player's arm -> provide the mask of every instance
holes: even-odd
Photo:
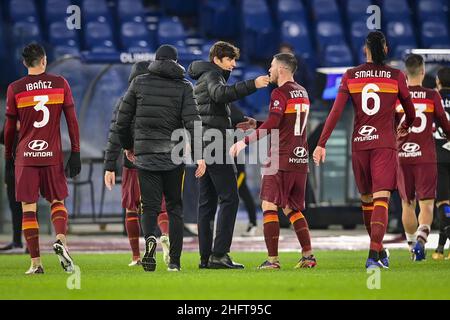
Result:
[[[134,147],[133,136],[131,130],[132,122],[135,117],[136,113],[136,108],[137,102],[135,90],[136,84],[136,79],[132,81],[132,82],[127,91],[120,104],[116,122],[116,126],[119,139],[121,146],[124,150],[132,151]]]
[[[230,103],[236,101],[245,97],[255,92],[259,88],[266,87],[269,82],[268,77],[259,77],[256,79],[254,79],[238,82],[232,85],[227,85],[223,80],[220,74],[216,72],[209,72],[207,81],[208,85],[207,87],[209,95],[212,100],[217,103]]]
[[[443,130],[445,135],[447,139],[450,139],[450,124],[442,104],[442,99],[439,93],[439,92],[436,91],[434,97],[434,117],[436,121]]]
[[[321,135],[317,146],[313,154],[314,161],[316,165],[320,165],[318,164],[325,161],[326,151],[326,144],[333,131],[337,124],[347,103],[349,96],[349,92],[347,82],[347,73],[345,73],[341,81],[340,87],[337,96],[330,112],[327,118]]]
[[[413,103],[411,97],[409,90],[407,86],[406,78],[403,72],[399,71],[398,78],[398,98],[402,106],[405,113],[405,121],[401,123],[401,124],[398,130],[398,135],[403,136],[408,133],[408,129],[412,127],[416,116],[415,108]]]
[[[7,92],[6,120],[4,130],[5,157],[6,162],[11,161],[12,165],[13,157],[13,146],[15,138],[17,121],[18,116],[17,107],[13,90],[12,86],[9,86]]]
[[[73,98],[72,94],[71,89],[67,81],[64,78],[64,99],[63,110],[66,120],[70,139],[71,143],[71,155],[68,162],[66,170],[69,172],[69,177],[73,178],[79,174],[81,170],[80,143],[79,127]]]
[[[104,161],[104,167],[105,171],[114,172],[116,171],[116,163],[121,153],[122,148],[120,142],[119,136],[117,131],[116,124],[117,116],[120,104],[123,99],[119,99],[116,104],[114,110],[110,124],[107,146],[106,147]]]

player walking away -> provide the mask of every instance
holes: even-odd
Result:
[[[279,87],[272,92],[269,117],[254,133],[233,145],[230,151],[230,155],[235,157],[250,143],[262,138],[265,133],[275,129],[279,129],[279,149],[272,147],[270,151],[271,157],[279,157],[279,170],[275,175],[263,175],[260,197],[262,201],[263,217],[263,230],[268,253],[268,259],[260,265],[258,269],[279,269],[278,244],[280,229],[278,214],[278,207],[282,208],[284,213],[289,219],[293,226],[302,249],[302,256],[295,268],[311,268],[316,266],[316,260],[312,252],[311,241],[307,222],[301,211],[305,209],[305,191],[308,168],[308,149],[306,127],[310,104],[306,90],[294,81],[293,76],[297,69],[297,61],[294,55],[287,53],[281,53],[274,56],[269,72],[270,76],[270,81]]]
[[[408,85],[416,111],[416,117],[411,130],[406,136],[398,137],[397,144],[399,161],[398,180],[398,186],[402,202],[402,219],[406,237],[414,261],[424,260],[426,255],[425,247],[433,219],[434,200],[436,196],[437,179],[436,153],[433,141],[433,120],[436,120],[444,131],[446,136],[450,137],[450,126],[443,108],[440,95],[437,91],[422,87],[422,83],[425,76],[425,64],[422,56],[413,54],[406,59],[405,63]],[[397,124],[403,121],[404,110],[399,103],[396,109],[396,119]],[[420,213],[418,219],[416,215],[416,200],[419,200]]]
[[[56,234],[56,242],[52,245],[65,272],[73,272],[74,264],[68,252],[66,238],[68,214],[63,201],[69,195],[64,171],[60,129],[60,123],[61,113],[64,112],[71,142],[71,154],[66,171],[71,178],[77,176],[81,170],[79,138],[79,132],[72,93],[69,85],[63,77],[46,73],[47,60],[45,51],[39,44],[31,44],[24,48],[22,55],[24,64],[28,69],[28,75],[21,79],[9,85],[7,93],[7,107],[6,111],[7,121],[5,127],[5,157],[9,167],[13,166],[13,156],[12,151],[16,130],[16,122],[20,120],[19,140],[15,156],[16,200],[22,202],[23,214],[22,228],[32,260],[30,269],[25,274],[38,274],[44,272],[40,257],[39,240],[39,225],[36,217],[37,203],[40,192],[45,199],[51,203],[51,218]]]
[[[141,199],[138,177],[138,173],[136,167],[128,160],[126,156],[123,156],[122,183],[122,206],[126,211],[125,225],[132,252],[132,260],[129,266],[137,266],[141,265],[141,259],[139,247],[140,227],[139,216],[138,212],[140,207]],[[105,154],[105,174],[104,178],[106,187],[110,190],[115,183],[116,164],[122,150],[116,126],[116,117],[122,98],[116,104],[111,123],[107,146]],[[158,223],[161,233],[160,241],[162,246],[164,261],[168,266],[169,262],[169,252],[170,246],[168,234],[169,222],[164,199],[163,199],[160,212],[158,216]],[[149,62],[143,61],[135,64],[132,69],[129,79],[129,84],[137,76],[148,73]]]
[[[437,185],[437,193],[436,206],[438,210],[439,220],[439,241],[438,246],[432,256],[434,260],[444,260],[444,249],[447,238],[450,239],[450,144],[447,139],[440,128],[439,127],[435,133],[437,160],[438,163],[437,168],[438,172]],[[450,67],[444,67],[438,71],[436,80],[437,88],[442,98],[442,102],[448,120],[450,113]],[[447,259],[450,259],[450,251],[448,257]]]
[[[389,264],[387,253],[384,249],[382,243],[386,230],[388,218],[388,205],[391,191],[396,189],[397,155],[394,122],[396,102],[398,98],[403,106],[406,118],[398,129],[398,134],[406,135],[415,118],[415,111],[406,82],[404,74],[399,70],[386,66],[384,62],[387,52],[386,40],[382,32],[376,31],[369,33],[366,39],[364,50],[368,62],[352,69],[347,70],[342,79],[338,94],[313,155],[316,166],[325,161],[326,153],[325,146],[350,97],[355,111],[354,128],[352,139],[352,164],[357,186],[361,196],[362,206],[365,226],[370,237],[370,247],[369,256],[366,263],[366,268],[377,267],[387,268]]]

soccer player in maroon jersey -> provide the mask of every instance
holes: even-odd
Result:
[[[258,269],[280,269],[278,254],[278,241],[280,230],[277,209],[282,208],[292,224],[302,248],[302,257],[294,268],[310,268],[315,267],[317,263],[312,251],[311,242],[307,221],[302,212],[305,208],[305,191],[309,160],[308,153],[306,126],[309,113],[310,102],[306,90],[294,81],[293,76],[297,68],[297,61],[294,55],[287,53],[280,53],[275,55],[269,71],[270,81],[279,87],[272,92],[271,99],[269,117],[258,129],[249,136],[233,145],[230,151],[230,156],[235,157],[249,144],[260,139],[267,133],[272,133],[272,130],[279,130],[279,147],[272,142],[270,153],[270,160],[272,164],[277,156],[279,163],[279,169],[275,175],[263,174],[260,198],[262,199],[263,219],[263,228],[268,254],[268,259],[260,265]]]
[[[24,48],[22,53],[24,65],[28,68],[28,75],[10,84],[7,93],[6,123],[4,136],[5,142],[5,159],[10,168],[15,160],[16,192],[16,200],[22,202],[23,214],[22,228],[31,257],[31,267],[25,274],[38,274],[44,272],[40,258],[39,239],[39,227],[36,215],[39,192],[45,199],[51,203],[51,218],[56,234],[56,241],[53,248],[66,272],[72,272],[74,268],[73,261],[68,252],[66,238],[68,214],[63,201],[68,195],[68,191],[63,162],[60,128],[61,113],[64,112],[67,123],[71,144],[71,155],[66,168],[70,177],[75,177],[81,170],[78,122],[76,116],[73,98],[69,84],[63,77],[46,73],[47,60],[45,51],[39,44],[30,44]],[[19,140],[15,156],[12,151],[17,121],[20,121]]]
[[[433,120],[437,122],[443,130],[446,136],[450,138],[450,126],[442,104],[442,100],[438,91],[422,87],[422,83],[425,76],[425,66],[423,56],[413,54],[407,57],[405,64],[409,90],[416,110],[416,118],[410,131],[406,136],[398,137],[397,144],[399,161],[398,180],[398,186],[402,202],[402,219],[406,236],[412,255],[413,260],[418,261],[425,259],[426,255],[425,246],[433,219],[433,209],[436,196],[437,180],[437,172],[436,153],[433,134]],[[396,110],[396,117],[397,123],[402,122],[404,114],[403,107],[398,103]],[[416,216],[416,199],[419,203],[420,211],[419,217]]]
[[[366,228],[370,236],[370,247],[369,256],[366,263],[366,268],[375,267],[388,267],[389,261],[382,244],[388,221],[388,205],[391,191],[396,189],[397,155],[394,122],[396,102],[398,98],[404,107],[406,118],[398,129],[398,134],[406,135],[415,118],[415,111],[406,82],[404,74],[399,70],[386,66],[384,62],[387,52],[386,40],[382,32],[374,31],[368,34],[364,48],[367,59],[367,63],[348,70],[343,76],[337,97],[327,119],[317,147],[313,153],[314,162],[318,165],[325,161],[326,153],[325,145],[350,97],[355,111],[353,138],[352,136],[352,163],[357,187],[361,195],[362,206]]]

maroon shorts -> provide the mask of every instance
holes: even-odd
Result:
[[[36,203],[39,198],[39,192],[47,201],[51,202],[55,200],[64,200],[68,195],[68,189],[63,164],[52,166],[44,166],[40,167],[36,166],[15,166],[16,188],[16,200],[20,202],[31,203]]]
[[[126,167],[123,167],[122,176],[122,207],[129,210],[133,211],[137,211],[140,205],[141,199],[141,194],[139,185],[138,170],[136,169],[130,169]],[[166,205],[164,195],[163,197],[161,207],[161,212],[166,212]]]
[[[294,210],[299,210],[301,211],[305,209],[305,193],[307,174],[305,173],[295,172],[279,171],[274,175],[264,175],[262,181],[260,196],[261,200],[276,204],[279,208],[286,208],[288,207]]]
[[[398,187],[401,198],[405,201],[421,200],[432,199],[436,199],[437,179],[437,164],[427,163],[425,164],[400,164],[398,172]]]
[[[359,151],[352,152],[352,163],[356,184],[360,194],[372,194],[379,191],[394,191],[397,187],[396,183],[398,163],[396,150],[385,148],[377,149]]]

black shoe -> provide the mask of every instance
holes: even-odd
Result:
[[[22,244],[18,244],[14,242],[12,242],[2,247],[0,247],[0,251],[7,252],[11,252],[15,251],[19,252],[22,251],[23,246]]]
[[[173,272],[177,272],[181,271],[181,268],[179,264],[171,263],[169,263],[167,271]]]
[[[450,239],[450,226],[446,226],[444,229],[444,232],[448,239]]]
[[[156,237],[152,236],[151,236],[146,239],[146,249],[144,255],[142,259],[142,263],[143,269],[147,272],[151,272],[155,271],[156,267],[156,261],[155,257],[157,241],[156,243]]]
[[[201,257],[201,259],[199,265],[199,269],[208,269],[208,263],[210,256],[204,256],[206,257]]]
[[[243,269],[244,267],[242,264],[236,263],[232,261],[228,254],[225,254],[219,257],[214,254],[210,256],[208,263],[208,268],[213,269]]]

